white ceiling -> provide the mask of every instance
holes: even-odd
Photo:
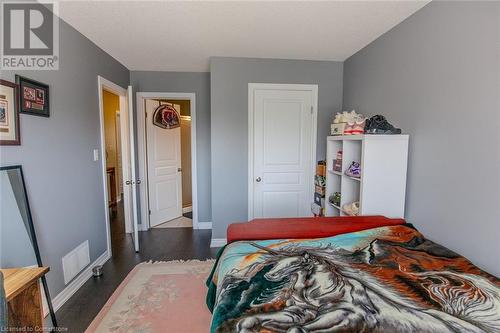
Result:
[[[343,61],[424,6],[429,1],[225,1],[84,1],[60,1],[59,13],[62,18],[131,70],[182,71],[209,71],[209,56],[222,56]]]

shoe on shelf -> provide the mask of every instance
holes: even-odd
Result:
[[[351,128],[351,134],[354,135],[359,135],[364,134],[365,131],[364,131],[366,120],[365,118],[361,118],[363,119],[356,120],[353,124]]]
[[[340,160],[334,160],[333,162],[333,166],[332,170],[335,172],[342,172],[342,161]]]
[[[356,135],[363,134],[365,125],[366,119],[362,114],[357,114],[354,110],[347,114],[347,119],[348,119],[344,133],[344,134],[351,135]]]
[[[360,202],[356,201],[349,204],[346,204],[342,206],[342,209],[344,213],[350,216],[358,216],[359,214],[359,203]]]
[[[335,117],[333,121],[334,124],[345,123],[350,119],[350,113],[346,112],[348,111],[342,111],[344,112],[340,112],[336,113]]]
[[[365,118],[362,114],[358,114],[355,110],[349,111],[351,112],[345,111],[336,113],[334,118],[333,123],[337,124],[340,123],[346,123],[351,122],[351,123],[356,121],[365,119]]]
[[[380,115],[376,115],[366,120],[364,129],[366,134],[401,134],[401,129],[397,128],[390,124],[384,116]]]
[[[361,171],[360,164],[357,162],[352,162],[348,169],[345,171],[345,175],[355,178],[361,178]]]
[[[332,170],[338,172],[342,172],[342,150],[339,150],[336,155],[336,159],[333,160],[333,166]]]
[[[353,130],[355,122],[347,122],[344,129],[343,135],[351,135],[353,134]]]
[[[363,134],[364,132],[365,121],[366,119],[362,114],[358,114],[355,110],[349,111],[351,112],[346,111],[340,112],[335,115],[333,122],[333,124],[339,124],[344,123],[345,125],[341,134],[346,135]]]

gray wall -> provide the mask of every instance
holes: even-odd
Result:
[[[213,238],[225,238],[227,225],[234,222],[246,221],[248,212],[248,187],[247,183],[248,165],[248,83],[319,84],[318,114],[318,132],[317,159],[325,159],[326,141],[333,113],[340,111],[342,104],[342,82],[343,64],[339,62],[267,59],[233,58],[213,57],[211,61],[211,107],[212,155],[212,204]]]
[[[164,72],[142,71],[130,71],[130,80],[135,92],[173,92],[196,93],[196,127],[197,161],[198,201],[198,220],[201,222],[209,222],[212,220],[211,211],[211,189],[210,162],[211,158],[210,153],[210,73],[186,72]]]
[[[346,61],[344,68],[344,105],[366,114],[383,114],[410,134],[410,152],[406,218],[430,238],[464,255],[483,268],[500,277],[500,183],[499,179],[500,159],[500,3],[433,2],[428,5]]]
[[[1,166],[19,164],[23,166],[26,183],[43,262],[51,268],[48,277],[49,286],[52,296],[56,296],[64,287],[61,258],[85,240],[89,240],[91,263],[106,251],[106,232],[104,218],[104,195],[102,189],[101,161],[94,162],[92,150],[100,146],[97,76],[101,75],[125,88],[129,83],[129,71],[123,66],[67,24],[60,20],[60,69],[56,71],[20,71],[15,73],[49,84],[50,88],[50,118],[20,115],[21,146],[0,146]],[[2,71],[0,77],[5,80],[14,81],[14,71]]]

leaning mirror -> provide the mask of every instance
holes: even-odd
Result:
[[[5,275],[13,269],[19,268],[42,267],[42,263],[32,218],[21,165],[10,167],[0,167],[0,268]],[[53,327],[57,327],[56,321],[45,276],[41,276],[41,280],[43,293],[47,302],[47,309],[49,312]],[[0,314],[0,324],[5,323],[9,316],[3,310]]]

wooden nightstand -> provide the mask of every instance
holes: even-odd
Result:
[[[39,279],[49,271],[49,267],[35,267],[33,268],[22,268],[0,269],[4,276],[4,285],[8,307],[8,322],[9,328],[27,330],[27,332],[35,332],[40,331],[43,326],[43,310]]]

